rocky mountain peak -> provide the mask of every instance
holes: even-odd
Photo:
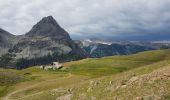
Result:
[[[52,36],[52,37],[56,36],[60,36],[69,37],[68,33],[62,28],[60,26],[52,16],[48,16],[43,18],[35,25],[34,25],[32,29],[27,33],[26,32],[26,36],[31,36],[29,37],[38,36]]]
[[[41,25],[42,24],[51,24],[57,27],[60,27],[56,21],[52,16],[49,16],[42,18],[43,19],[39,22],[37,23]]]
[[[43,17],[41,21],[52,22],[56,22],[54,18],[52,17],[54,16],[46,16],[48,17]]]
[[[2,35],[6,33],[0,33],[0,56],[1,56],[8,53],[16,55],[13,57],[13,61],[9,62],[14,64],[10,65],[10,67],[18,67],[19,66],[19,69],[24,68],[30,66],[46,64],[48,64],[55,61],[59,61],[63,62],[66,61],[70,61],[85,58],[87,57],[86,52],[76,44],[74,42],[70,37],[68,33],[62,28],[60,26],[52,16],[42,18],[36,25],[35,24],[29,32],[24,35],[20,36],[18,36]],[[21,63],[23,62],[17,61],[20,59],[24,59],[27,61],[32,61],[25,64]],[[0,29],[0,32],[6,32],[4,31]],[[50,55],[50,59],[49,57]],[[0,66],[1,68],[1,64]]]

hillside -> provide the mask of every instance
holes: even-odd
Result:
[[[124,56],[113,56],[95,59],[93,58],[70,62],[64,64],[64,68],[60,70],[55,71],[51,70],[45,71],[35,67],[30,68],[19,71],[17,70],[4,69],[0,69],[0,73],[5,76],[0,78],[0,94],[2,100],[12,100],[16,99],[25,100],[126,100],[169,100],[170,98],[170,50],[158,50],[152,51],[139,53],[134,55]],[[11,82],[7,81],[12,79],[16,79]],[[4,83],[4,77],[6,81]]]
[[[166,52],[170,53],[167,51],[157,50],[159,51],[155,51],[140,53],[133,55],[118,56],[114,56],[99,58],[94,58],[86,59],[78,61],[65,63],[66,69],[73,73],[83,74],[100,75],[104,75],[113,74],[129,70],[134,68],[138,68],[138,67],[150,64],[164,60],[166,58],[167,54]]]

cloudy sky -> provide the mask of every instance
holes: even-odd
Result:
[[[0,27],[14,34],[18,35],[23,34],[29,31],[33,25],[37,23],[43,17],[51,15],[55,18],[60,25],[68,31],[73,38],[101,38],[118,39],[141,40],[165,40],[170,39],[170,0],[0,0]]]

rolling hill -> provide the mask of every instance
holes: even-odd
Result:
[[[56,71],[50,70],[42,70],[37,67],[33,67],[22,70],[0,69],[0,74],[4,76],[0,76],[0,94],[2,100],[12,100],[16,99],[25,100],[126,100],[169,100],[170,98],[170,50],[160,50],[138,53],[138,54],[123,56],[114,56],[99,58],[90,58],[77,61],[67,62],[69,63],[64,63],[64,68]],[[12,79],[14,81],[7,81]],[[4,83],[4,77],[6,81]]]

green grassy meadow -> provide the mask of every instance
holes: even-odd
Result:
[[[120,56],[114,56],[99,58],[92,58],[84,59],[79,61],[75,61],[64,63],[64,68],[55,71],[51,70],[46,71],[40,69],[36,67],[31,67],[27,69],[22,70],[6,69],[0,69],[0,100],[61,100],[170,100],[170,50],[160,50],[144,52],[132,55]]]

